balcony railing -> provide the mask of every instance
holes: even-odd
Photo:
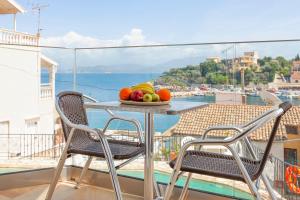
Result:
[[[36,158],[51,159],[56,159],[60,156],[64,146],[64,142],[63,138],[53,134],[10,134],[8,135],[0,134],[0,159],[32,159]]]
[[[51,85],[47,84],[42,84],[41,87],[41,91],[40,95],[41,99],[49,99],[53,97],[53,89]]]
[[[10,44],[27,45],[38,45],[39,36],[30,34],[25,33],[12,31],[4,29],[0,29],[0,42],[3,43]]]
[[[0,141],[2,141],[0,152],[0,159],[18,159],[16,160],[25,159],[33,160],[32,159],[58,160],[64,148],[64,139],[62,135],[52,134],[14,134],[6,135],[0,134]],[[280,160],[272,155],[270,155],[268,164],[267,165],[266,175],[279,195],[287,199],[299,199],[299,196],[290,191],[285,180],[285,171],[288,166],[293,166]],[[176,157],[184,140],[184,136],[155,136],[154,143],[154,148],[155,160],[165,162]],[[133,135],[131,131],[122,131],[122,134],[111,134],[109,137],[120,140],[138,141],[138,139]],[[262,150],[255,146],[254,145],[255,154],[259,156],[264,153]],[[243,151],[246,149],[244,145],[243,146]],[[248,155],[246,154],[242,156],[248,157]]]

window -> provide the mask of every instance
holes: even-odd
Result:
[[[9,121],[3,121],[5,122],[0,122],[0,157],[4,157],[8,156],[9,144]]]
[[[284,148],[284,161],[293,165],[297,165],[297,149],[288,148]]]
[[[38,132],[38,123],[39,119],[37,118],[32,119],[26,120],[26,126],[25,128],[26,132],[24,133],[29,134],[37,134]]]
[[[299,134],[299,132],[298,125],[287,125],[285,126],[287,134],[296,134],[294,135]]]
[[[0,122],[0,135],[8,135],[9,133],[9,122],[7,121],[3,121],[5,122]]]

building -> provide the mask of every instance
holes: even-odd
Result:
[[[182,115],[178,123],[172,129],[168,131],[168,135],[177,135],[191,137],[201,137],[206,129],[209,127],[219,125],[239,125],[248,122],[271,108],[271,106],[245,105],[210,104],[208,107],[186,113]],[[299,163],[300,159],[300,106],[294,106],[283,118],[279,127],[275,141],[271,151],[272,154],[281,160],[284,160],[288,162]],[[251,140],[259,147],[263,149],[268,139],[273,125],[272,123],[268,123],[267,125],[259,129],[250,135]],[[210,133],[210,137],[219,138],[224,138],[232,136],[232,132],[227,131],[223,132],[218,131]],[[291,139],[295,140],[292,142],[287,142]],[[290,161],[293,159],[298,159],[296,160]]]
[[[258,61],[259,57],[257,52],[255,51],[251,51],[253,52],[243,52],[245,53],[241,56],[234,59],[228,59],[228,62],[231,67],[231,68],[235,67],[235,70],[240,70],[240,68],[258,67]]]
[[[290,81],[292,83],[300,83],[300,61],[293,61],[292,66]]]
[[[300,71],[300,61],[293,61],[292,66],[292,70],[293,72],[298,71]]]
[[[15,2],[11,0],[0,0],[0,14],[9,14],[13,15],[14,30],[0,29],[0,88],[2,100],[0,106],[0,152],[9,152],[6,156],[25,154],[29,154],[31,152],[20,151],[25,148],[25,141],[30,138],[21,135],[49,134],[54,134],[54,112],[55,76],[57,63],[52,60],[41,53],[41,49],[37,46],[39,42],[39,34],[30,34],[16,31],[16,15],[25,12],[23,8]],[[13,144],[7,143],[9,137]],[[45,80],[42,80],[42,75],[45,76]],[[28,142],[26,146],[32,146]]]
[[[240,67],[249,68],[247,67],[256,66],[258,65],[258,61],[257,63],[259,56],[258,58],[258,53],[254,51],[255,52],[244,52],[244,55],[236,59],[239,59],[237,60]]]
[[[212,61],[216,63],[220,63],[221,62],[221,58],[219,57],[209,57],[205,60],[210,61]]]
[[[215,100],[216,104],[246,104],[246,96],[239,92],[231,92],[219,91],[221,92],[216,92],[215,96]]]
[[[295,72],[291,72],[291,76],[290,79],[291,83],[300,83],[300,70],[299,72],[297,71],[293,71]]]
[[[250,62],[255,65],[259,64],[258,63],[258,61],[259,57],[257,52],[255,51],[251,51],[253,52],[244,52],[244,57],[248,57],[247,58],[248,61],[250,58]]]

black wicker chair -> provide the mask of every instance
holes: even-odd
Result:
[[[93,157],[105,158],[107,162],[113,186],[117,199],[122,199],[121,192],[116,172],[116,170],[134,160],[143,154],[144,154],[144,145],[140,123],[134,119],[130,119],[114,115],[110,110],[105,110],[112,116],[109,120],[102,131],[88,127],[88,121],[84,105],[84,101],[86,100],[95,102],[95,100],[80,93],[76,92],[61,92],[57,97],[56,108],[61,118],[62,126],[66,143],[65,147],[58,164],[56,171],[49,188],[46,199],[49,200],[51,199],[66,159],[72,154],[78,154],[87,155],[88,159],[77,182],[76,188],[78,188],[80,183],[92,161]],[[122,141],[109,138],[104,134],[112,120],[123,120],[134,124],[137,130],[139,140],[135,142]],[[126,159],[126,161],[116,166],[114,164],[113,159],[121,160]]]
[[[192,173],[207,175],[246,182],[255,198],[260,199],[260,195],[257,188],[254,183],[257,179],[261,177],[272,199],[276,199],[276,197],[271,186],[263,172],[264,168],[269,157],[269,155],[281,118],[291,107],[291,103],[285,102],[265,113],[251,122],[243,126],[222,126],[212,127],[206,130],[201,139],[194,140],[187,143],[183,146],[177,158],[171,161],[170,165],[174,170],[165,194],[165,200],[169,200],[171,196],[174,186],[180,175],[188,171],[188,176],[179,199],[183,199],[186,198],[189,183]],[[271,132],[269,135],[269,139],[263,155],[259,159],[255,153],[251,142],[247,136],[267,123],[275,121]],[[235,131],[237,134],[230,138],[223,140],[213,140],[206,139],[207,134],[212,131],[223,131],[227,130]],[[201,145],[216,145],[225,146],[233,155],[226,155],[201,151]],[[233,145],[238,141],[244,141],[245,144],[252,158],[246,158],[240,157],[233,147]],[[188,150],[189,146],[200,145],[200,150]]]

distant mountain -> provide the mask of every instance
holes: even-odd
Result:
[[[188,65],[194,65],[199,64],[205,60],[207,58],[203,56],[204,57],[190,57],[186,58],[178,59],[171,60],[167,62],[159,64],[158,66],[158,68],[163,71],[159,71],[162,72],[170,70],[168,69],[175,68],[179,68],[186,67]]]
[[[101,65],[93,66],[79,66],[77,72],[80,73],[143,73],[152,72],[153,70],[151,67],[147,66],[140,65],[134,64],[121,64],[119,65],[109,65],[105,66]]]
[[[190,65],[198,64],[204,60],[206,59],[203,57],[188,57],[190,58],[176,59],[172,60],[162,63],[154,65],[144,64],[130,64],[130,63],[114,65],[107,65],[85,66],[79,66],[77,70],[78,73],[151,73],[149,72],[161,73],[167,71],[172,68],[176,68],[183,67]],[[70,70],[66,70],[62,72],[72,72],[71,68]]]

